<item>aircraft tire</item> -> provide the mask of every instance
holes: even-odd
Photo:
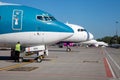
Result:
[[[66,51],[69,52],[72,50],[69,48],[67,48]]]
[[[37,58],[37,62],[40,62],[38,63],[42,62],[42,56],[41,56]]]
[[[23,58],[21,56],[19,59],[19,62],[23,62]]]

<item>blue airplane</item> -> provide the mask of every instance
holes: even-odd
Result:
[[[19,41],[22,45],[23,46],[25,47],[39,45],[44,45],[52,43],[55,43],[67,38],[73,35],[74,31],[68,26],[63,23],[62,23],[58,21],[50,14],[41,10],[34,8],[18,4],[5,3],[1,2],[0,3],[0,46],[7,47],[12,47],[16,44],[15,43]]]

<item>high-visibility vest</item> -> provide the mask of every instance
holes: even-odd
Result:
[[[20,44],[16,44],[15,49],[15,51],[20,51],[21,50],[20,47],[21,45]]]

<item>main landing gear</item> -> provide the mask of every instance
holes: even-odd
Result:
[[[71,51],[71,49],[68,45],[66,51],[69,52]]]

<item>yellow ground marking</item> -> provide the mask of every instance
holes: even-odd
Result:
[[[0,67],[0,71],[8,70],[20,67],[31,63],[32,62],[22,62],[24,63],[19,63],[14,65],[8,66],[1,68]]]

